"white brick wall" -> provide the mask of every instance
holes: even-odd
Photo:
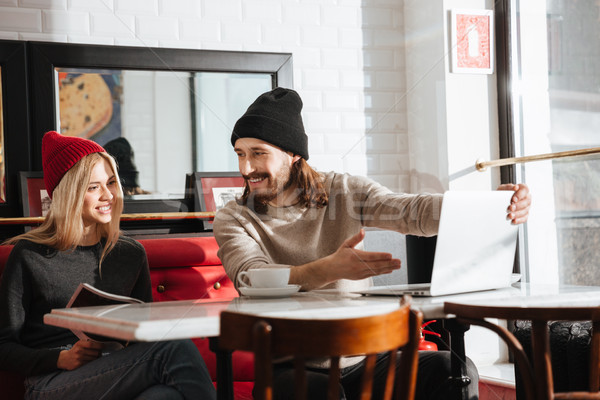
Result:
[[[2,31],[14,32],[18,31],[27,32],[42,32],[42,14],[40,10],[22,8],[6,7],[0,7],[0,26]]]
[[[90,35],[94,37],[113,37],[116,35],[126,38],[135,38],[136,18],[131,15],[116,15],[112,13],[97,13],[90,15]]]
[[[42,27],[43,31],[71,35],[90,35],[89,18],[89,14],[84,12],[76,11],[68,11],[42,10]]]
[[[311,164],[321,170],[335,170],[368,175],[396,190],[407,190],[409,182],[405,94],[406,88],[404,61],[403,2],[395,0],[313,0],[309,1],[229,0],[209,1],[189,0],[5,0],[0,0],[0,39],[36,40],[99,44],[231,50],[289,52],[293,54],[294,85],[303,98],[305,124],[310,138]]]
[[[69,0],[69,10],[80,11],[92,12],[92,14],[105,13],[111,13],[114,9],[114,2],[111,0]]]
[[[45,0],[20,0],[19,3],[22,7],[37,8],[51,9],[55,9],[66,10],[67,8],[67,0],[57,0],[49,2]]]

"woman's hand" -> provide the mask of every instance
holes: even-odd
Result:
[[[58,369],[73,370],[82,366],[100,357],[102,350],[102,344],[98,342],[82,340],[77,341],[71,349],[61,351],[58,358],[57,365]]]

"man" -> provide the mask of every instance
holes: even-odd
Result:
[[[217,215],[214,222],[214,233],[219,246],[219,255],[229,277],[236,283],[238,273],[247,269],[267,267],[273,264],[291,265],[289,284],[301,285],[302,290],[333,288],[345,291],[362,289],[370,285],[372,276],[388,273],[400,268],[400,261],[386,252],[369,252],[362,250],[363,227],[376,227],[413,235],[430,236],[437,234],[442,194],[396,194],[369,179],[331,172],[322,175],[308,166],[308,138],[304,131],[301,114],[302,102],[297,93],[289,89],[277,88],[259,96],[235,125],[231,140],[238,157],[240,171],[246,182],[242,198],[236,202],[229,202]],[[448,399],[450,368],[448,352],[421,352],[419,359],[419,372],[417,382],[417,399]],[[516,191],[506,212],[513,223],[526,222],[531,199],[526,185],[502,185],[499,189]],[[356,395],[362,363],[347,359],[342,365],[342,384],[348,399]],[[293,389],[291,365],[276,365],[274,395],[285,399]],[[325,393],[326,377],[316,369],[309,373],[309,391]],[[468,367],[473,382],[469,385],[470,398],[477,398],[477,372],[470,360]],[[384,359],[377,366],[385,366]]]

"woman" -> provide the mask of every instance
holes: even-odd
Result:
[[[152,301],[149,271],[145,251],[137,241],[119,235],[119,222],[123,207],[123,196],[114,160],[95,141],[63,136],[55,132],[48,132],[42,139],[42,154],[45,185],[52,202],[49,213],[40,227],[10,240],[15,245],[7,262],[0,286],[0,365],[28,377],[25,381],[27,399],[212,399],[216,395],[205,364],[191,340],[150,343],[135,343],[117,351],[103,352],[102,343],[79,340],[70,330],[44,325],[43,316],[54,308],[64,308],[80,282],[87,282],[104,291],[138,298],[147,302]]]

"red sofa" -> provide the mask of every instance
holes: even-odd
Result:
[[[148,258],[153,289],[153,301],[163,301],[208,298],[231,298],[239,296],[225,273],[217,254],[218,247],[214,237],[172,237],[170,238],[148,239],[139,240],[146,250]],[[251,392],[254,378],[252,354],[243,352],[233,352],[234,395],[237,400],[252,399]],[[0,365],[0,398],[8,400],[23,398],[23,378],[7,371],[2,371]],[[193,339],[205,361],[212,378],[216,382],[216,356],[208,347],[208,339],[204,338]],[[3,270],[12,246],[0,246],[0,275]]]

